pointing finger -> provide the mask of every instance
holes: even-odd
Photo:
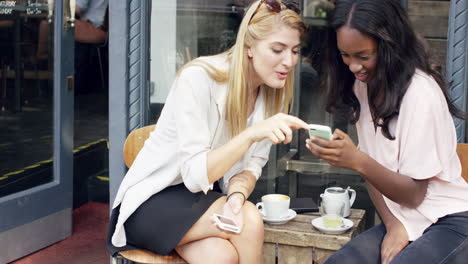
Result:
[[[294,129],[298,129],[302,128],[304,129],[308,129],[308,124],[299,118],[294,116],[290,116],[290,114],[287,118],[288,126],[289,126]]]

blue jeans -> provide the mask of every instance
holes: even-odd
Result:
[[[444,264],[463,264],[468,263],[468,211],[459,213],[448,215],[438,220],[437,222],[426,229],[421,237],[411,243],[405,248],[392,260],[391,264],[401,264],[405,263],[412,264],[427,264],[431,263]],[[335,253],[324,263],[327,264],[340,263],[351,264],[381,264],[381,244],[386,232],[384,224],[373,227],[354,238]]]

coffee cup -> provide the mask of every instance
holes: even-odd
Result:
[[[345,203],[343,200],[339,199],[323,199],[321,202],[319,209],[320,213],[322,217],[323,225],[327,228],[336,228],[340,227],[344,218],[345,207]]]
[[[289,196],[281,194],[268,194],[261,197],[262,202],[257,203],[256,206],[263,216],[270,219],[277,219],[286,218],[289,212],[290,198]]]

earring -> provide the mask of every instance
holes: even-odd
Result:
[[[247,50],[247,54],[249,59],[252,59],[253,55],[252,54],[250,46]]]

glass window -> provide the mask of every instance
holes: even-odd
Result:
[[[237,29],[243,16],[244,9],[251,1],[233,0],[229,1],[223,0],[200,0],[194,1],[184,0],[170,1],[156,0],[152,2],[151,25],[151,56],[150,71],[151,87],[150,91],[151,111],[150,120],[155,122],[164,103],[171,85],[179,68],[189,61],[200,56],[217,54],[230,48],[235,41]]]
[[[53,150],[53,49],[53,21],[48,22],[48,9],[47,0],[18,0],[16,1],[0,1],[0,127],[0,197],[42,184],[53,180],[52,166]]]

